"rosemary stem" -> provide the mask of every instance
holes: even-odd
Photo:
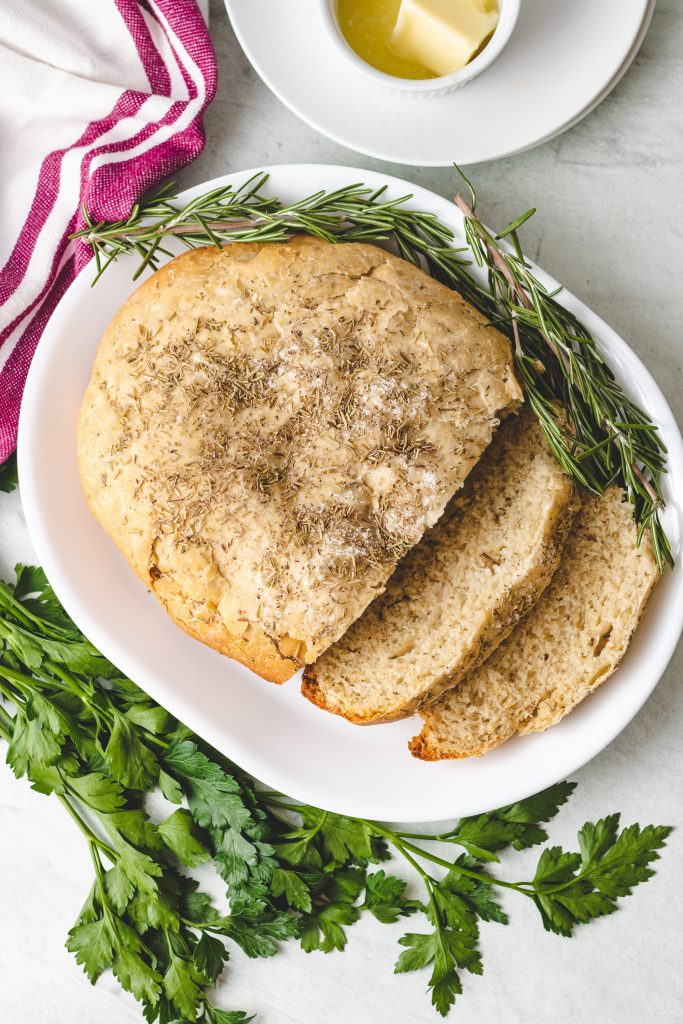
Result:
[[[476,216],[472,207],[459,192],[454,199],[456,205],[477,231],[490,256],[493,263],[502,273],[512,291],[517,297],[522,305],[531,308],[531,303],[526,293],[515,279],[507,262],[498,248],[491,240],[489,234]]]
[[[526,309],[532,309],[533,305],[523,284],[515,278],[507,261],[477,217],[471,205],[459,192],[455,198],[455,203],[474,229],[485,248],[493,265],[500,270],[512,292]],[[547,331],[541,331],[552,352],[562,363],[566,374],[575,390],[583,397],[580,389],[571,371],[567,356],[563,349],[558,347]],[[663,506],[663,502],[646,476],[634,460],[631,468],[649,498],[655,511]],[[611,440],[623,455],[623,443],[619,432],[610,421],[604,420],[603,425],[606,432],[611,435]],[[523,354],[519,332],[517,317],[513,314],[512,322],[516,354],[518,358]]]

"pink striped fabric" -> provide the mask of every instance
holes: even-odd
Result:
[[[13,238],[2,238],[0,280],[0,464],[15,448],[20,405],[29,365],[48,319],[72,280],[92,257],[88,245],[69,241],[69,234],[83,225],[82,204],[95,220],[122,219],[142,194],[197,156],[204,146],[202,116],[216,89],[216,62],[208,30],[195,0],[101,0],[97,16],[111,20],[93,27],[91,39],[85,15],[72,0],[24,0],[26,9],[14,14],[0,12],[0,59],[7,59],[34,124],[2,124],[0,111],[0,129],[15,138],[16,159],[24,164],[11,169],[25,205],[20,210],[5,196],[7,216],[0,203],[0,239],[13,215]],[[58,32],[45,23],[51,9]],[[0,139],[5,154],[9,154],[10,137]],[[76,31],[75,42],[63,39],[70,28]],[[42,115],[47,120],[44,132],[39,122]]]

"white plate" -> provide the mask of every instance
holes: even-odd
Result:
[[[318,3],[303,0],[275,3],[271,0],[224,0],[234,29],[245,53],[260,76],[280,100],[307,123],[339,143],[370,156],[416,166],[464,165],[497,159],[531,148],[571,127],[598,105],[617,83],[637,53],[655,7],[655,0],[525,0],[512,38],[496,62],[472,82],[448,95],[420,99],[394,93],[369,81],[338,53],[324,31]]]
[[[30,370],[20,421],[19,464],[22,493],[29,530],[40,560],[66,608],[86,634],[115,663],[163,705],[230,758],[264,782],[294,797],[339,812],[387,820],[426,821],[475,813],[522,798],[568,776],[606,746],[635,715],[664,671],[683,627],[682,519],[683,497],[683,441],[658,386],[625,342],[578,300],[566,292],[563,301],[593,330],[617,375],[660,426],[670,454],[670,472],[665,482],[666,525],[678,565],[658,586],[626,659],[614,677],[559,725],[544,734],[515,739],[481,759],[429,764],[411,758],[405,743],[419,728],[419,719],[361,729],[314,707],[300,696],[298,678],[278,688],[183,634],[138,580],[88,510],[78,479],[75,445],[77,413],[100,336],[122,302],[134,289],[131,279],[136,261],[127,257],[111,267],[93,290],[88,268],[74,282],[50,320]],[[361,180],[374,187],[388,182],[390,196],[413,192],[415,207],[434,212],[462,238],[462,221],[454,205],[430,192],[385,175],[350,168],[310,165],[271,167],[271,190],[290,203],[319,188],[333,188]],[[186,191],[185,198],[225,182],[241,183],[254,172],[245,170]],[[539,271],[550,288],[556,283]]]

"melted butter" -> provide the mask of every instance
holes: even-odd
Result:
[[[404,79],[430,79],[462,67],[482,50],[490,39],[498,17],[498,0],[452,0],[452,10],[447,0],[410,0],[402,5],[402,0],[336,0],[337,20],[343,36],[354,51],[370,65],[387,74]],[[485,25],[478,39],[475,34],[480,25]]]
[[[427,79],[436,77],[433,71],[421,64],[396,55],[390,48],[390,42],[402,0],[337,0],[337,19],[342,34],[355,53],[372,66],[385,73],[396,77],[410,79]]]

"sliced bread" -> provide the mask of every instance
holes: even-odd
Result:
[[[417,268],[375,246],[297,238],[282,244],[247,243],[193,250],[169,262],[140,286],[116,315],[100,344],[79,420],[78,455],[81,478],[89,506],[141,578],[183,630],[275,681],[285,680],[336,640],[384,587],[399,558],[435,523],[490,441],[500,419],[521,402],[509,342],[457,294]]]
[[[457,687],[424,712],[423,731],[409,743],[412,754],[426,761],[482,755],[518,732],[542,731],[557,722],[612,674],[621,660],[659,573],[647,534],[636,548],[636,529],[630,505],[624,502],[622,492],[614,486],[601,498],[586,497],[563,554],[560,567],[537,605],[494,654]]]
[[[378,597],[338,642],[305,671],[302,693],[315,704],[359,724],[385,722],[407,716],[460,680],[509,634],[516,622],[528,610],[548,584],[559,562],[561,551],[579,502],[577,492],[547,447],[533,414],[529,410],[503,424],[461,493],[452,500],[441,520],[401,562],[382,596]]]

